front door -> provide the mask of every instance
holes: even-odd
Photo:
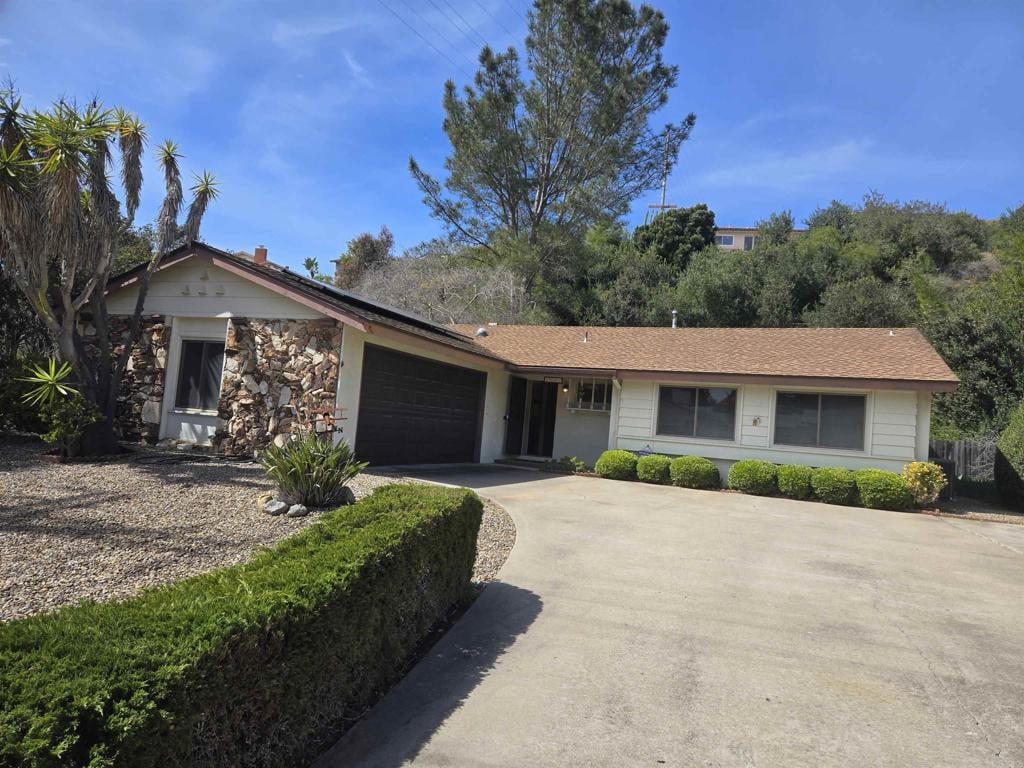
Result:
[[[545,457],[552,457],[555,420],[558,398],[558,382],[530,381],[529,388],[527,430],[525,453],[532,456]]]

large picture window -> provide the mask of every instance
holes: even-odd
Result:
[[[779,444],[863,451],[864,447],[864,436],[866,405],[866,397],[862,395],[845,395],[810,393],[779,392],[776,397],[774,441]]]
[[[217,409],[220,390],[224,351],[224,342],[186,340],[181,343],[181,355],[175,403],[175,407],[212,411]]]
[[[725,388],[697,388],[661,386],[659,392],[657,423],[657,434],[664,435],[729,440],[734,440],[736,401],[736,390]]]

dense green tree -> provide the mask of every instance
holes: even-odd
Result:
[[[854,236],[856,224],[856,214],[853,207],[837,200],[832,200],[829,206],[823,209],[818,207],[806,221],[807,227],[811,230],[828,227],[834,229],[845,242]]]
[[[758,222],[757,228],[759,242],[764,246],[787,244],[791,240],[795,227],[795,223],[791,212],[787,210],[771,214],[768,219]]]
[[[658,215],[649,223],[637,227],[633,236],[633,241],[637,249],[641,252],[651,251],[668,266],[677,271],[685,269],[692,255],[714,244],[715,224],[715,217],[706,204],[702,203],[691,207],[670,209]]]
[[[820,327],[903,327],[911,324],[914,318],[912,310],[913,297],[904,284],[883,281],[874,275],[865,275],[851,281],[834,283],[823,293],[817,306],[804,312],[804,320],[808,325]]]
[[[756,292],[760,281],[757,266],[757,258],[752,252],[736,251],[724,251],[712,247],[695,255],[680,279],[673,295],[673,303],[682,325],[702,327],[747,327],[756,325],[758,304]]]
[[[651,128],[652,116],[665,105],[677,79],[677,67],[664,63],[662,53],[669,27],[663,15],[647,5],[635,7],[625,0],[537,0],[529,14],[525,53],[530,80],[524,79],[517,52],[512,48],[501,54],[484,47],[474,83],[461,91],[449,80],[444,92],[445,130],[453,148],[444,165],[448,175],[443,184],[410,159],[410,169],[431,212],[459,242],[478,246],[478,257],[491,264],[508,264],[521,273],[530,289],[546,267],[565,254],[564,237],[581,241],[588,226],[622,216],[641,193],[658,185],[666,167],[670,170],[695,121],[693,114],[659,129]]]

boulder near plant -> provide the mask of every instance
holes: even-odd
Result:
[[[1008,424],[998,440],[994,465],[994,479],[1002,502],[1009,507],[1024,511],[1024,402],[1012,414]]]
[[[302,436],[285,443],[281,446],[271,445],[264,450],[261,460],[269,479],[275,482],[281,494],[293,503],[314,507],[323,507],[341,503],[348,483],[369,465],[365,462],[357,462],[346,442],[333,445],[330,437],[322,439],[311,431]]]
[[[697,489],[708,489],[719,488],[721,484],[720,474],[717,467],[711,460],[701,457],[689,455],[676,458],[671,463],[669,472],[672,484],[681,487]]]
[[[637,456],[627,450],[614,449],[603,452],[595,464],[595,472],[603,478],[621,480],[637,480]]]
[[[822,501],[833,504],[848,505],[855,503],[856,499],[856,485],[853,472],[848,469],[839,467],[823,467],[812,470],[811,485],[815,496]]]
[[[801,500],[810,497],[812,493],[811,480],[813,469],[804,465],[788,464],[778,466],[778,488],[781,494],[789,498]]]
[[[903,469],[902,476],[910,489],[915,504],[922,505],[934,502],[948,483],[945,473],[939,465],[932,462],[918,462],[909,462]]]
[[[643,482],[658,484],[669,484],[669,469],[671,460],[668,456],[654,454],[641,457],[637,460],[636,471],[638,479]]]
[[[730,469],[728,476],[728,485],[731,489],[754,495],[772,495],[778,491],[777,478],[777,466],[769,462],[758,460],[742,460],[736,462]]]
[[[897,473],[878,469],[862,469],[853,473],[857,490],[857,499],[862,506],[875,509],[903,510],[911,506],[913,497],[910,487],[904,478]]]

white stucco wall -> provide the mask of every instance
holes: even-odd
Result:
[[[709,440],[656,435],[656,423],[658,382],[626,380],[622,383],[612,443],[627,450],[646,450],[673,455],[695,454],[714,460],[725,471],[736,460],[750,458],[780,463],[798,463],[816,466],[844,466],[853,469],[871,467],[900,471],[907,461],[927,458],[931,394],[911,391],[883,390],[856,390],[784,387],[784,391],[832,392],[866,394],[865,451],[855,451],[806,448],[773,444],[775,394],[780,388],[768,386],[739,385],[735,434],[732,440]]]
[[[145,305],[145,313],[185,317],[251,317],[265,319],[313,319],[323,316],[319,312],[239,276],[203,261],[189,259],[157,272],[152,278]],[[109,314],[132,314],[137,296],[137,287],[129,286],[107,297]]]
[[[342,439],[355,446],[358,427],[358,414],[364,345],[368,343],[487,373],[481,442],[480,462],[488,463],[502,457],[505,432],[505,416],[509,382],[509,375],[498,367],[473,362],[457,354],[446,353],[439,348],[428,349],[415,342],[406,343],[345,326],[343,332],[340,373],[338,387],[337,404],[342,410]]]

